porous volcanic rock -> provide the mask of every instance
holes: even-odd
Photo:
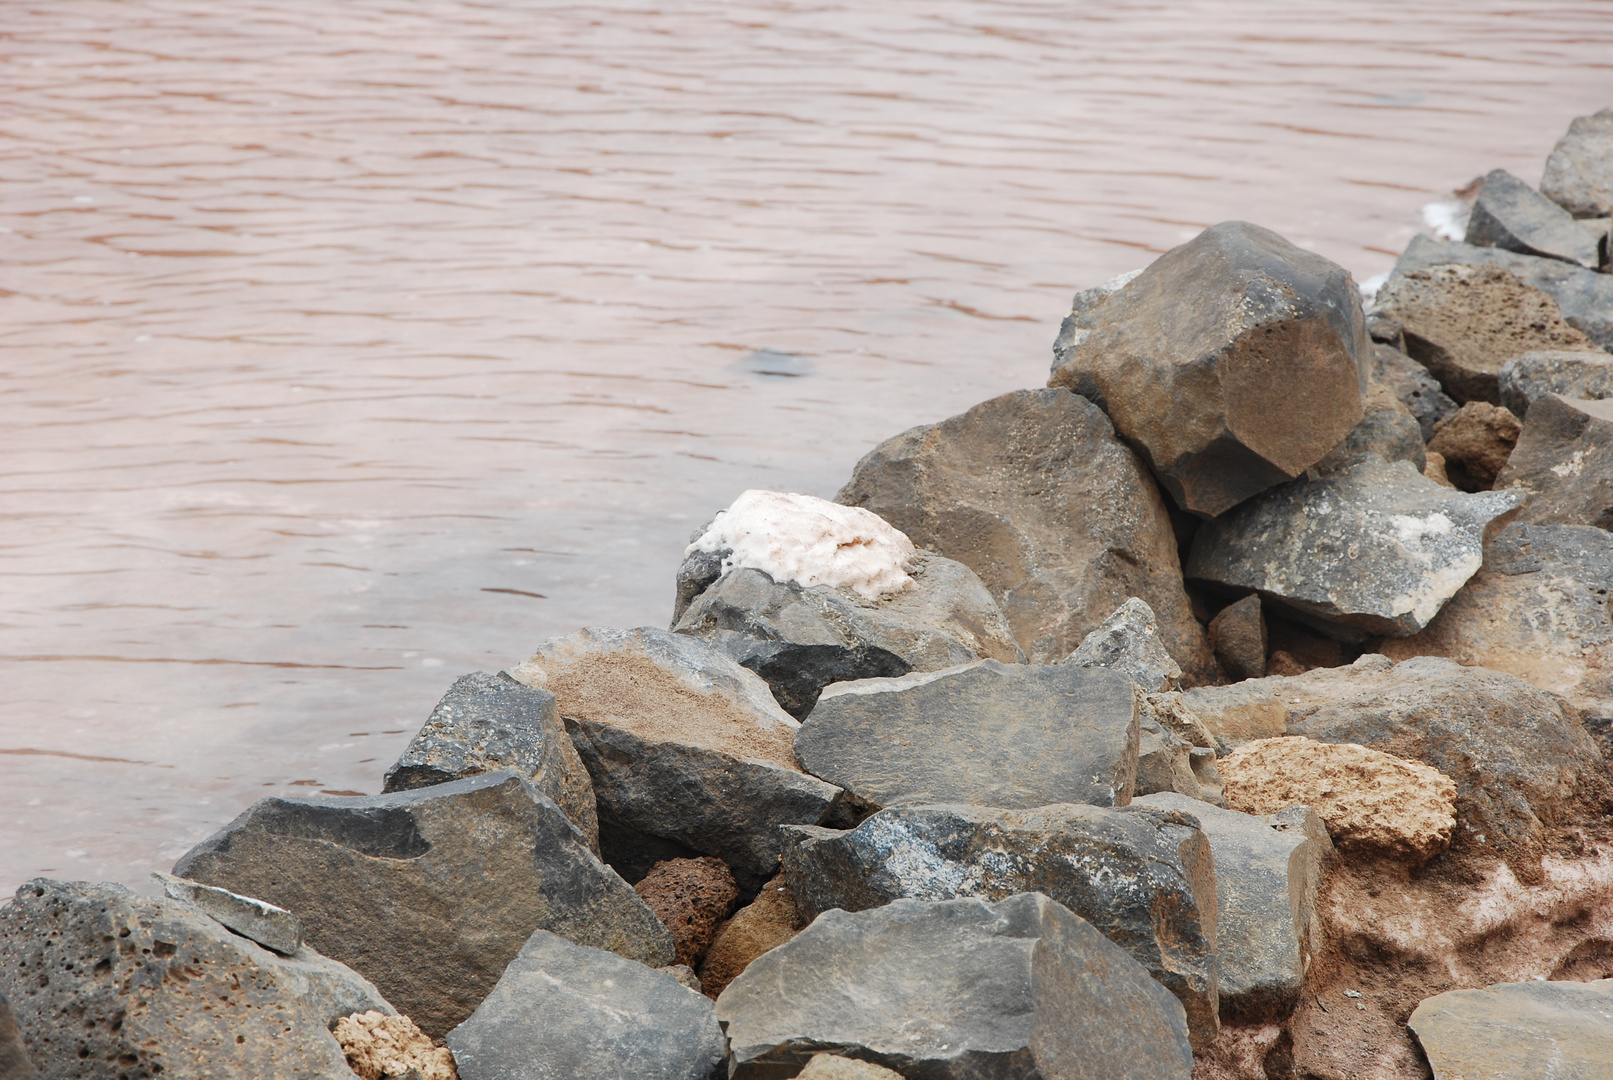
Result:
[[[539,792],[551,799],[584,834],[594,852],[598,852],[598,826],[594,794],[589,776],[563,725],[554,694],[519,683],[508,675],[477,672],[458,678],[384,778],[383,793],[410,790],[508,768],[523,774]]]
[[[740,893],[730,870],[719,859],[708,856],[695,859],[676,859],[659,863],[633,887],[672,935],[675,947],[675,963],[694,969],[708,949],[719,926],[733,910]]]
[[[1613,531],[1613,401],[1573,400],[1554,394],[1536,402],[1513,451],[1496,482],[1496,487],[1527,491],[1529,498],[1518,518],[1520,522],[1541,525],[1588,525]]]
[[[799,720],[808,715],[823,687],[832,682],[940,669],[984,657],[1015,663],[1023,659],[1007,621],[994,599],[969,566],[926,552],[911,560],[908,587],[869,600],[845,588],[776,581],[760,569],[733,569],[696,596],[674,627],[675,632],[704,639],[765,679],[778,703]]]
[[[799,1080],[899,1080],[901,1074],[868,1062],[825,1053],[815,1054],[798,1076]]]
[[[534,929],[548,928],[580,942],[600,945],[660,967],[673,959],[672,937],[627,884],[592,854],[582,834],[556,806],[511,769],[431,787],[374,797],[269,798],[260,801],[178,861],[175,874],[269,901],[300,915],[308,943],[360,971],[426,1032],[438,1038],[475,1008]]]
[[[1613,397],[1613,355],[1597,352],[1548,350],[1526,353],[1509,361],[1502,367],[1499,377],[1501,402],[1520,419],[1525,419],[1532,403],[1552,393],[1575,399],[1604,399]]]
[[[807,769],[874,806],[946,802],[1022,809],[1061,801],[1122,806],[1131,799],[1137,764],[1138,706],[1130,678],[1114,672],[1070,666],[1006,665],[988,660],[939,672],[837,684],[827,689],[796,739],[796,752]]]
[[[1425,1052],[1437,1080],[1600,1080],[1613,1074],[1613,979],[1590,982],[1531,982],[1502,984],[1474,990],[1454,990],[1423,1000],[1407,1021]]]
[[[393,1011],[374,986],[353,971],[305,946],[287,958],[238,936],[195,907],[172,899],[140,896],[116,884],[67,883],[40,878],[25,883],[0,911],[0,991],[17,1017],[29,1056],[44,1077],[108,1080],[123,1076],[228,1077],[250,1080],[338,1079],[350,1073],[342,1050],[328,1028],[342,1017],[365,1010]]]
[[[790,941],[757,960],[722,993],[716,1009],[730,1039],[732,1080],[789,1075],[825,1049],[871,1061],[906,1075],[1007,1080],[1013,1077],[1106,1077],[1112,1080],[1190,1080],[1193,1062],[1181,1005],[1129,955],[1080,918],[1040,894],[1023,894],[992,904],[973,898],[928,903],[906,899],[864,912],[829,911]]]
[[[1266,670],[1268,637],[1259,594],[1251,594],[1222,609],[1211,621],[1208,629],[1211,646],[1223,669],[1233,681],[1264,677]]]
[[[993,902],[1029,890],[1043,893],[1081,917],[1130,954],[1182,1001],[1195,1047],[1209,1044],[1218,1029],[1216,974],[1216,879],[1210,847],[1195,818],[1184,812],[1062,804],[1017,811],[958,805],[899,807],[882,810],[848,832],[787,826],[791,841],[784,854],[784,873],[803,917],[810,920],[833,908],[858,912],[903,898],[932,901],[974,896]]]
[[[1166,505],[1137,455],[1117,438],[1108,418],[1091,403],[1062,389],[1006,393],[939,423],[914,428],[880,444],[860,461],[836,500],[870,509],[907,534],[919,546],[970,566],[998,602],[1024,655],[1034,664],[1062,660],[1128,597],[1141,597],[1155,612],[1166,648],[1193,679],[1208,679],[1213,666],[1182,584],[1175,540]]]
[[[473,1014],[446,1036],[462,1080],[577,1080],[593,1076],[643,1080],[712,1080],[724,1056],[723,1036],[709,999],[679,983],[676,978],[610,952],[584,946],[540,930],[529,939]]]
[[[250,897],[245,897],[226,890],[153,871],[151,878],[161,884],[167,897],[188,903],[200,909],[229,929],[283,955],[295,955],[302,943],[301,919],[289,911]]]
[[[1496,169],[1486,175],[1471,212],[1464,240],[1468,245],[1498,247],[1524,254],[1559,259],[1595,270],[1600,264],[1600,253],[1590,234],[1578,226],[1569,212],[1504,170]]]
[[[1303,804],[1312,807],[1324,822],[1333,841],[1345,849],[1367,849],[1420,864],[1446,848],[1455,827],[1456,784],[1433,767],[1354,744],[1329,744],[1302,737],[1284,737],[1251,741],[1218,763],[1229,807],[1247,814],[1268,814]]]
[[[719,928],[699,970],[702,991],[713,999],[756,958],[790,940],[799,930],[801,921],[784,876],[780,874],[764,885],[752,902],[739,910]]]
[[[1475,492],[1491,489],[1515,446],[1521,431],[1521,423],[1508,409],[1481,401],[1470,401],[1460,411],[1437,426],[1427,449],[1441,456],[1445,474],[1453,486],[1462,491]]]
[[[1061,662],[1084,668],[1105,668],[1124,674],[1147,693],[1179,690],[1182,670],[1160,641],[1157,619],[1148,604],[1139,598],[1129,599],[1096,629],[1086,636],[1079,647]]]
[[[1481,566],[1483,539],[1525,500],[1520,492],[1461,493],[1447,489],[1421,475],[1408,463],[1370,458],[1334,476],[1296,481],[1256,498],[1198,529],[1186,569],[1188,576],[1228,590],[1252,590],[1297,612],[1307,622],[1340,634],[1404,636],[1419,631]]]
[[[1121,435],[1139,449],[1179,507],[1209,518],[1272,486],[1294,478],[1321,460],[1363,417],[1368,340],[1359,295],[1347,271],[1265,229],[1242,222],[1222,222],[1162,256],[1126,285],[1070,314],[1059,331],[1050,385],[1068,388],[1104,409]]]
[[[1578,218],[1608,217],[1613,214],[1613,109],[1604,109],[1592,115],[1574,118],[1566,134],[1556,144],[1547,160],[1540,188],[1542,194]]]
[[[409,1077],[412,1069],[423,1080],[458,1080],[452,1056],[446,1048],[438,1047],[406,1016],[388,1015],[372,1010],[339,1019],[332,1032],[345,1053],[348,1064],[361,1080],[385,1080]]]
[[[753,888],[777,871],[778,824],[818,824],[832,814],[840,791],[800,771],[791,744],[799,724],[779,707],[762,679],[702,639],[649,628],[627,630],[591,628],[545,642],[534,657],[510,672],[517,680],[554,691],[567,727],[592,780],[605,837],[614,829],[672,840],[727,862],[744,888]]]
[[[1435,423],[1455,413],[1459,406],[1442,389],[1439,383],[1427,369],[1397,348],[1376,342],[1371,346],[1369,385],[1381,387],[1393,395],[1417,421],[1424,443],[1431,437]]]

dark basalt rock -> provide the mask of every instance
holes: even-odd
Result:
[[[1369,381],[1393,394],[1416,420],[1424,443],[1431,437],[1436,424],[1456,412],[1459,405],[1441,390],[1439,382],[1426,368],[1399,349],[1375,342],[1370,351],[1371,361]],[[1403,333],[1398,320],[1394,320],[1397,337]]]
[[[1519,439],[1496,481],[1497,487],[1527,491],[1529,498],[1518,518],[1520,522],[1541,525],[1588,525],[1613,531],[1613,401],[1573,400],[1554,394],[1534,403]]]
[[[1569,351],[1538,351],[1524,354],[1509,361],[1502,367],[1499,377],[1500,402],[1520,419],[1525,419],[1533,402],[1553,393],[1572,399],[1604,399],[1613,397],[1613,355],[1601,352]]]
[[[1209,637],[1214,651],[1224,670],[1233,681],[1263,677],[1266,672],[1268,637],[1259,594],[1253,593],[1221,610],[1209,623]]]
[[[1465,238],[1468,245],[1498,247],[1528,255],[1559,259],[1594,270],[1600,265],[1600,252],[1589,232],[1579,227],[1570,213],[1504,170],[1497,169],[1486,175],[1470,216]]]
[[[1541,193],[1577,218],[1603,218],[1613,215],[1613,109],[1604,109],[1592,115],[1574,118],[1568,131],[1557,143],[1547,161],[1541,185]]]

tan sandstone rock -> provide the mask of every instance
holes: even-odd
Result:
[[[388,1016],[374,1010],[341,1018],[334,1027],[333,1033],[346,1055],[349,1066],[363,1080],[382,1080],[404,1076],[414,1069],[426,1080],[458,1080],[452,1053],[446,1048],[437,1047],[407,1016]]]
[[[799,916],[793,899],[781,873],[766,884],[753,902],[740,910],[718,930],[699,970],[702,992],[713,999],[757,957],[792,939],[798,931]]]
[[[1480,401],[1466,403],[1454,416],[1437,424],[1428,448],[1431,452],[1441,455],[1445,474],[1452,485],[1464,491],[1488,490],[1493,486],[1517,443],[1523,426],[1508,409]]]
[[[899,1080],[901,1074],[872,1063],[826,1053],[815,1055],[798,1076],[798,1080]]]
[[[1294,805],[1311,805],[1323,819],[1334,842],[1344,848],[1373,849],[1420,863],[1447,847],[1455,824],[1455,783],[1436,769],[1354,744],[1327,744],[1301,737],[1284,737],[1251,742],[1218,763],[1229,807],[1246,813],[1270,814]]]

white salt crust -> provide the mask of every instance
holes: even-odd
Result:
[[[778,583],[795,582],[804,587],[820,585],[849,589],[869,601],[903,590],[913,582],[905,568],[918,552],[907,536],[867,509],[844,506],[811,496],[750,489],[742,493],[727,510],[720,512],[705,533],[688,546],[685,554],[731,550],[722,563],[723,573],[735,568],[752,568],[765,572]]]

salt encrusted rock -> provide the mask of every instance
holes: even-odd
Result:
[[[1423,1000],[1408,1021],[1432,1066],[1436,1080],[1600,1080],[1613,1074],[1613,979],[1590,982],[1544,981],[1499,984],[1481,989],[1449,991]]]
[[[1420,364],[1397,348],[1385,344],[1373,343],[1370,352],[1371,359],[1369,384],[1381,387],[1394,395],[1416,420],[1425,443],[1431,436],[1437,422],[1456,412],[1458,404],[1444,393],[1438,381]],[[1401,323],[1393,319],[1397,336],[1402,336]]]
[[[1613,590],[1613,534],[1587,526],[1544,526],[1518,524],[1510,526],[1487,546],[1485,566],[1425,630],[1415,636],[1383,642],[1382,650],[1393,659],[1441,655],[1464,665],[1500,670],[1565,698],[1584,713],[1585,724],[1613,757],[1613,623],[1608,600]]]
[[[370,797],[262,800],[182,858],[174,870],[178,875],[264,899],[299,914],[309,943],[363,973],[426,1032],[437,1038],[471,1013],[534,929],[547,928],[584,944],[598,944],[659,967],[673,960],[672,938],[630,887],[591,853],[582,834],[553,803],[512,770],[502,771],[417,790]]]
[[[629,630],[588,628],[569,636],[547,640],[532,659],[512,670],[514,678],[555,692],[570,734],[591,776],[605,836],[614,828],[674,840],[697,852],[717,856],[731,867],[743,888],[753,888],[775,872],[779,850],[776,829],[781,823],[819,824],[836,809],[839,790],[799,771],[792,745],[798,723],[779,707],[762,679],[701,639],[648,628]]]
[[[1556,144],[1546,163],[1540,190],[1542,194],[1578,218],[1608,217],[1613,214],[1613,109],[1604,109],[1592,115],[1574,118],[1566,134]]]
[[[833,682],[934,670],[982,658],[1019,662],[1023,659],[1005,616],[974,572],[961,563],[925,552],[910,561],[911,582],[904,590],[870,601],[846,589],[777,582],[759,569],[738,569],[724,575],[697,596],[673,628],[677,633],[703,638],[766,680],[778,704],[798,720],[809,714],[823,687]]]
[[[1403,322],[1408,352],[1438,379],[1446,393],[1459,402],[1499,402],[1499,369],[1511,358],[1536,350],[1596,350],[1596,345],[1583,331],[1568,323],[1554,298],[1501,265],[1443,265],[1401,272],[1398,267],[1378,295],[1374,305]]]
[[[1447,847],[1455,826],[1456,784],[1435,768],[1354,744],[1327,744],[1300,736],[1251,741],[1218,763],[1230,808],[1247,814],[1268,814],[1299,805],[1310,805],[1323,820],[1333,841],[1344,849],[1366,849],[1420,864]]]
[[[801,921],[783,874],[781,873],[764,885],[755,899],[719,928],[699,970],[702,992],[714,999],[755,959],[791,939],[799,930]]]
[[[1525,419],[1532,403],[1554,392],[1573,399],[1603,399],[1613,397],[1613,355],[1580,351],[1539,351],[1524,354],[1509,361],[1502,367],[1499,377],[1501,402],[1517,417]]]
[[[798,1080],[899,1080],[901,1074],[868,1062],[825,1053],[815,1054],[798,1076]]]
[[[28,1056],[20,1028],[6,998],[0,993],[0,1076],[10,1080],[37,1080],[38,1075]]]
[[[904,899],[864,913],[828,912],[789,942],[755,961],[716,1003],[730,1041],[732,1080],[791,1075],[824,1048],[861,1058],[914,1077],[1104,1077],[1110,1080],[1188,1080],[1194,1066],[1181,1005],[1126,953],[1081,919],[1042,895],[1022,894],[991,905],[975,898],[929,903]]]
[[[1468,245],[1499,247],[1524,254],[1559,259],[1595,270],[1600,264],[1600,254],[1591,235],[1579,227],[1570,213],[1504,170],[1497,169],[1486,175],[1469,219],[1465,239]]]
[[[1084,668],[1106,668],[1126,675],[1146,693],[1179,690],[1182,670],[1160,642],[1158,623],[1152,610],[1144,600],[1134,597],[1129,599],[1096,629],[1086,636],[1079,647],[1061,662]]]
[[[1613,531],[1613,401],[1573,400],[1554,394],[1536,403],[1511,455],[1496,481],[1496,487],[1527,491],[1529,499],[1517,520],[1540,525],[1589,525]]]
[[[1482,541],[1525,501],[1522,493],[1506,491],[1465,494],[1441,487],[1404,462],[1387,463],[1371,458],[1343,472],[1313,481],[1299,480],[1249,502],[1198,529],[1186,569],[1187,575],[1229,590],[1252,590],[1299,613],[1305,621],[1347,633],[1405,636],[1423,628],[1482,564]]]
[[[972,896],[993,902],[1035,888],[1081,917],[1130,954],[1182,1002],[1194,1046],[1206,1046],[1218,1032],[1216,974],[1216,878],[1209,845],[1193,816],[1181,812],[1064,804],[1017,811],[953,804],[884,809],[848,832],[805,827],[786,827],[785,875],[803,917],[810,920],[833,908],[859,912],[903,898],[930,901]]]
[[[448,1049],[438,1047],[406,1016],[388,1015],[372,1010],[339,1019],[332,1032],[344,1051],[349,1068],[362,1080],[384,1080],[408,1077],[412,1070],[423,1080],[457,1080],[453,1057]]]
[[[719,926],[732,911],[740,893],[730,870],[718,859],[709,856],[701,858],[669,860],[656,865],[645,878],[635,884],[634,889],[672,934],[676,953],[675,962],[692,970],[706,953]]]
[[[163,886],[164,892],[169,898],[186,902],[202,910],[225,927],[282,955],[295,955],[302,943],[302,928],[300,919],[294,914],[280,907],[222,889],[154,871],[151,877]]]
[[[462,1080],[578,1080],[591,1077],[642,1080],[712,1080],[724,1058],[724,1041],[709,999],[679,983],[677,978],[609,952],[579,945],[540,930],[528,940],[475,1012],[446,1036]]]
[[[598,826],[594,795],[587,771],[565,731],[553,694],[518,683],[508,675],[477,672],[458,678],[384,778],[383,793],[410,790],[508,768],[523,774],[539,792],[551,799],[584,834],[593,850],[598,851]]]
[[[328,1029],[340,1018],[364,1010],[394,1011],[371,984],[351,970],[305,946],[286,958],[235,934],[197,908],[173,899],[141,896],[115,884],[66,883],[41,878],[26,882],[0,911],[0,991],[16,1015],[29,1055],[46,1077],[228,1077],[246,1080],[289,1080],[306,1077],[337,1078],[349,1073],[342,1049]]]
[[[1002,609],[1025,656],[1035,664],[1062,660],[1128,597],[1142,597],[1155,612],[1165,646],[1193,680],[1209,679],[1214,668],[1181,582],[1176,543],[1165,504],[1136,454],[1117,438],[1106,416],[1088,401],[1062,390],[1025,391],[999,396],[938,424],[916,427],[881,444],[861,460],[836,500],[870,509],[906,533],[921,547],[964,563],[977,573]]]
[[[1480,401],[1463,404],[1461,411],[1437,425],[1428,449],[1440,455],[1447,478],[1455,488],[1468,492],[1491,490],[1518,440],[1522,428],[1518,420],[1508,409]]]
[[[1137,760],[1138,708],[1130,678],[1115,672],[1069,666],[1006,665],[987,660],[939,672],[838,684],[829,688],[796,738],[796,751],[806,769],[875,806],[945,802],[1023,809],[1062,801],[1123,806],[1132,795]]]
[[[1307,972],[1324,945],[1315,906],[1323,865],[1332,847],[1327,831],[1313,809],[1301,805],[1269,815],[1253,815],[1205,806],[1177,794],[1157,794],[1139,798],[1133,805],[1193,815],[1212,850],[1217,899],[1216,930],[1216,972],[1221,1017],[1241,1023],[1268,1022],[1284,1019],[1298,1002]]]
[[[1233,681],[1265,676],[1268,640],[1266,626],[1258,593],[1251,594],[1222,609],[1211,621],[1208,628],[1211,645],[1223,669]]]

